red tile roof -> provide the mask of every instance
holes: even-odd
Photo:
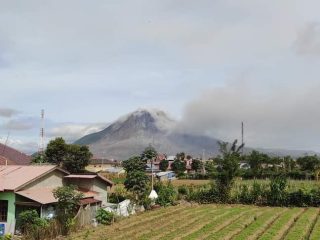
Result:
[[[13,148],[0,143],[0,156],[2,159],[2,160],[0,159],[0,165],[5,165],[6,163],[6,159],[8,160],[7,164],[10,165],[29,165],[31,161],[31,157]]]

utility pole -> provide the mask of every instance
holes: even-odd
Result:
[[[244,123],[242,120],[241,125],[241,145],[244,145]],[[244,148],[242,148],[241,153],[243,155]]]

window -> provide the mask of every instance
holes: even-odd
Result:
[[[6,200],[0,200],[0,222],[6,222],[7,220],[8,205],[8,201]]]

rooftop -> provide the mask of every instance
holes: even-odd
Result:
[[[105,182],[111,186],[115,185],[114,184],[113,182],[100,175],[85,175],[77,174],[79,175],[74,174],[70,174],[70,175],[65,176],[65,178],[70,179],[94,179],[96,178],[101,180]]]
[[[9,165],[29,165],[31,161],[31,157],[17,150],[6,145],[0,143],[0,156],[2,159],[2,160],[0,159],[0,165],[5,165],[6,163],[5,159],[6,160],[8,160],[7,163]]]
[[[15,165],[1,166],[0,164],[0,191],[8,190],[12,191],[16,191],[17,190],[21,187],[41,177],[46,174],[55,170],[56,169],[58,169],[65,172],[66,171],[62,170],[56,166],[52,165],[30,166]]]

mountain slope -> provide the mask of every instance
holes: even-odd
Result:
[[[156,148],[158,152],[165,153],[168,155],[174,155],[178,152],[185,152],[194,156],[200,156],[204,150],[209,155],[217,153],[217,140],[209,137],[192,135],[190,134],[183,134],[175,131],[176,122],[168,117],[163,111],[155,110],[148,110],[140,109],[121,118],[102,131],[87,135],[75,142],[77,144],[88,145],[93,153],[97,156],[124,160],[133,155],[140,154],[150,143]]]
[[[100,157],[123,160],[135,155],[139,154],[151,143],[159,153],[165,153],[168,155],[174,155],[179,152],[184,152],[195,157],[201,157],[204,152],[206,158],[219,154],[218,150],[217,139],[203,136],[185,133],[176,130],[178,123],[168,117],[163,111],[140,109],[132,113],[125,115],[110,125],[105,129],[99,132],[87,135],[75,142],[77,144],[88,145],[93,154]],[[314,154],[316,152],[308,151],[277,149],[255,149],[271,156],[283,156],[290,155],[294,157],[298,157],[308,154]],[[243,152],[248,153],[254,149],[247,146]]]

